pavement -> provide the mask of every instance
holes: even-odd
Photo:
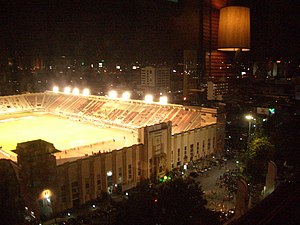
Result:
[[[232,170],[236,168],[236,164],[235,160],[229,160],[222,165],[224,166],[209,166],[207,171],[195,178],[194,179],[201,184],[202,188],[204,192],[204,196],[207,200],[207,207],[213,210],[217,211],[228,212],[234,210],[235,204],[235,195],[233,195],[233,198],[229,199],[229,192],[224,185],[217,185],[220,184],[219,178],[227,171]],[[197,165],[203,166],[203,162]]]

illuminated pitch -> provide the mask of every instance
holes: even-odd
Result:
[[[48,114],[46,115],[34,114],[27,113],[25,114],[12,114],[9,116],[0,116],[0,142],[3,150],[14,156],[15,154],[10,151],[16,148],[17,143],[19,143],[37,139],[42,139],[54,144],[57,149],[62,150],[77,151],[78,147],[87,146],[87,150],[85,152],[81,152],[83,155],[98,151],[105,151],[122,148],[122,147],[129,146],[136,144],[136,137],[131,131],[92,125],[87,123],[68,120],[68,119]],[[96,146],[95,143],[101,143]],[[94,147],[88,147],[93,145],[94,143]]]

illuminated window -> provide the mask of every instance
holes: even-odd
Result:
[[[120,168],[122,167],[118,168],[118,177],[119,181],[122,181],[122,168]]]

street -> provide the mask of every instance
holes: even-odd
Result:
[[[235,178],[232,171],[236,169],[236,160],[229,160],[225,162],[224,161],[222,166],[219,165],[215,166],[207,166],[208,168],[200,173],[198,172],[199,176],[196,177],[195,180],[200,183],[205,194],[204,195],[208,202],[207,207],[213,210],[218,211],[228,212],[234,209],[235,202],[235,198],[234,194],[228,194],[230,193],[227,188],[228,186],[223,184],[226,183],[230,186],[235,186]],[[201,162],[193,165],[193,167],[202,166],[206,163]],[[220,176],[222,178],[220,181]]]

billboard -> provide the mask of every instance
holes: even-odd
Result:
[[[269,109],[267,108],[257,107],[257,114],[262,115],[267,115],[268,117],[269,113]]]
[[[257,114],[260,115],[265,115],[267,116],[275,114],[275,108],[269,108],[257,107]]]

